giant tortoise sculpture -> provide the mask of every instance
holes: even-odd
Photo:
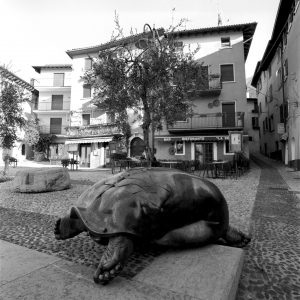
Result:
[[[250,241],[249,237],[229,225],[229,215],[226,200],[218,188],[212,182],[178,170],[162,168],[138,168],[120,173],[97,183],[85,191],[79,198],[76,206],[72,207],[68,215],[57,220],[54,231],[56,239],[61,240],[71,238],[83,232],[88,232],[91,238],[98,243],[107,245],[106,249],[94,274],[94,282],[106,284],[120,273],[126,261],[133,251],[135,245],[143,241],[150,242],[165,246],[180,247],[199,246],[220,241],[230,246],[243,247]]]

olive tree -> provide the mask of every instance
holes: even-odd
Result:
[[[128,111],[134,112],[135,119],[140,122],[143,133],[147,158],[151,161],[155,155],[150,147],[150,137],[151,131],[160,129],[164,123],[170,125],[178,120],[191,115],[192,111],[192,102],[190,92],[194,90],[202,75],[201,68],[194,60],[194,56],[198,49],[191,50],[178,43],[178,37],[176,32],[183,22],[174,27],[170,27],[167,31],[160,29],[156,30],[146,24],[143,32],[125,39],[117,21],[118,36],[112,41],[111,46],[100,51],[98,56],[93,62],[93,68],[85,74],[84,79],[94,87],[93,103],[98,106],[115,115],[117,123],[122,124],[128,122]]]

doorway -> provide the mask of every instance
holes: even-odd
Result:
[[[145,145],[144,141],[140,138],[139,137],[135,137],[131,142],[130,149],[130,156],[133,157],[138,157],[142,156],[143,153],[145,149]]]
[[[89,144],[83,144],[81,145],[80,146],[80,154],[79,152],[80,158],[80,166],[85,167],[90,167],[90,163],[91,145]]]
[[[213,161],[213,143],[195,143],[195,159],[199,161],[202,164],[208,163]]]
[[[223,127],[235,127],[235,103],[233,102],[229,102],[227,103],[222,103],[222,121]]]

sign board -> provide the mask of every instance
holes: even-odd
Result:
[[[277,126],[277,133],[280,134],[284,134],[285,132],[285,128],[284,123],[278,123]]]
[[[240,152],[242,151],[243,143],[243,132],[241,131],[229,131],[229,152],[234,152],[232,153]]]
[[[78,144],[68,144],[68,152],[77,152],[78,150]]]

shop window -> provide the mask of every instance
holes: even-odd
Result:
[[[182,141],[176,141],[174,147],[175,145],[175,155],[184,155],[185,153],[185,143]]]
[[[222,64],[224,65],[220,65],[221,81],[222,82],[233,82],[234,80],[234,69],[233,64]]]

